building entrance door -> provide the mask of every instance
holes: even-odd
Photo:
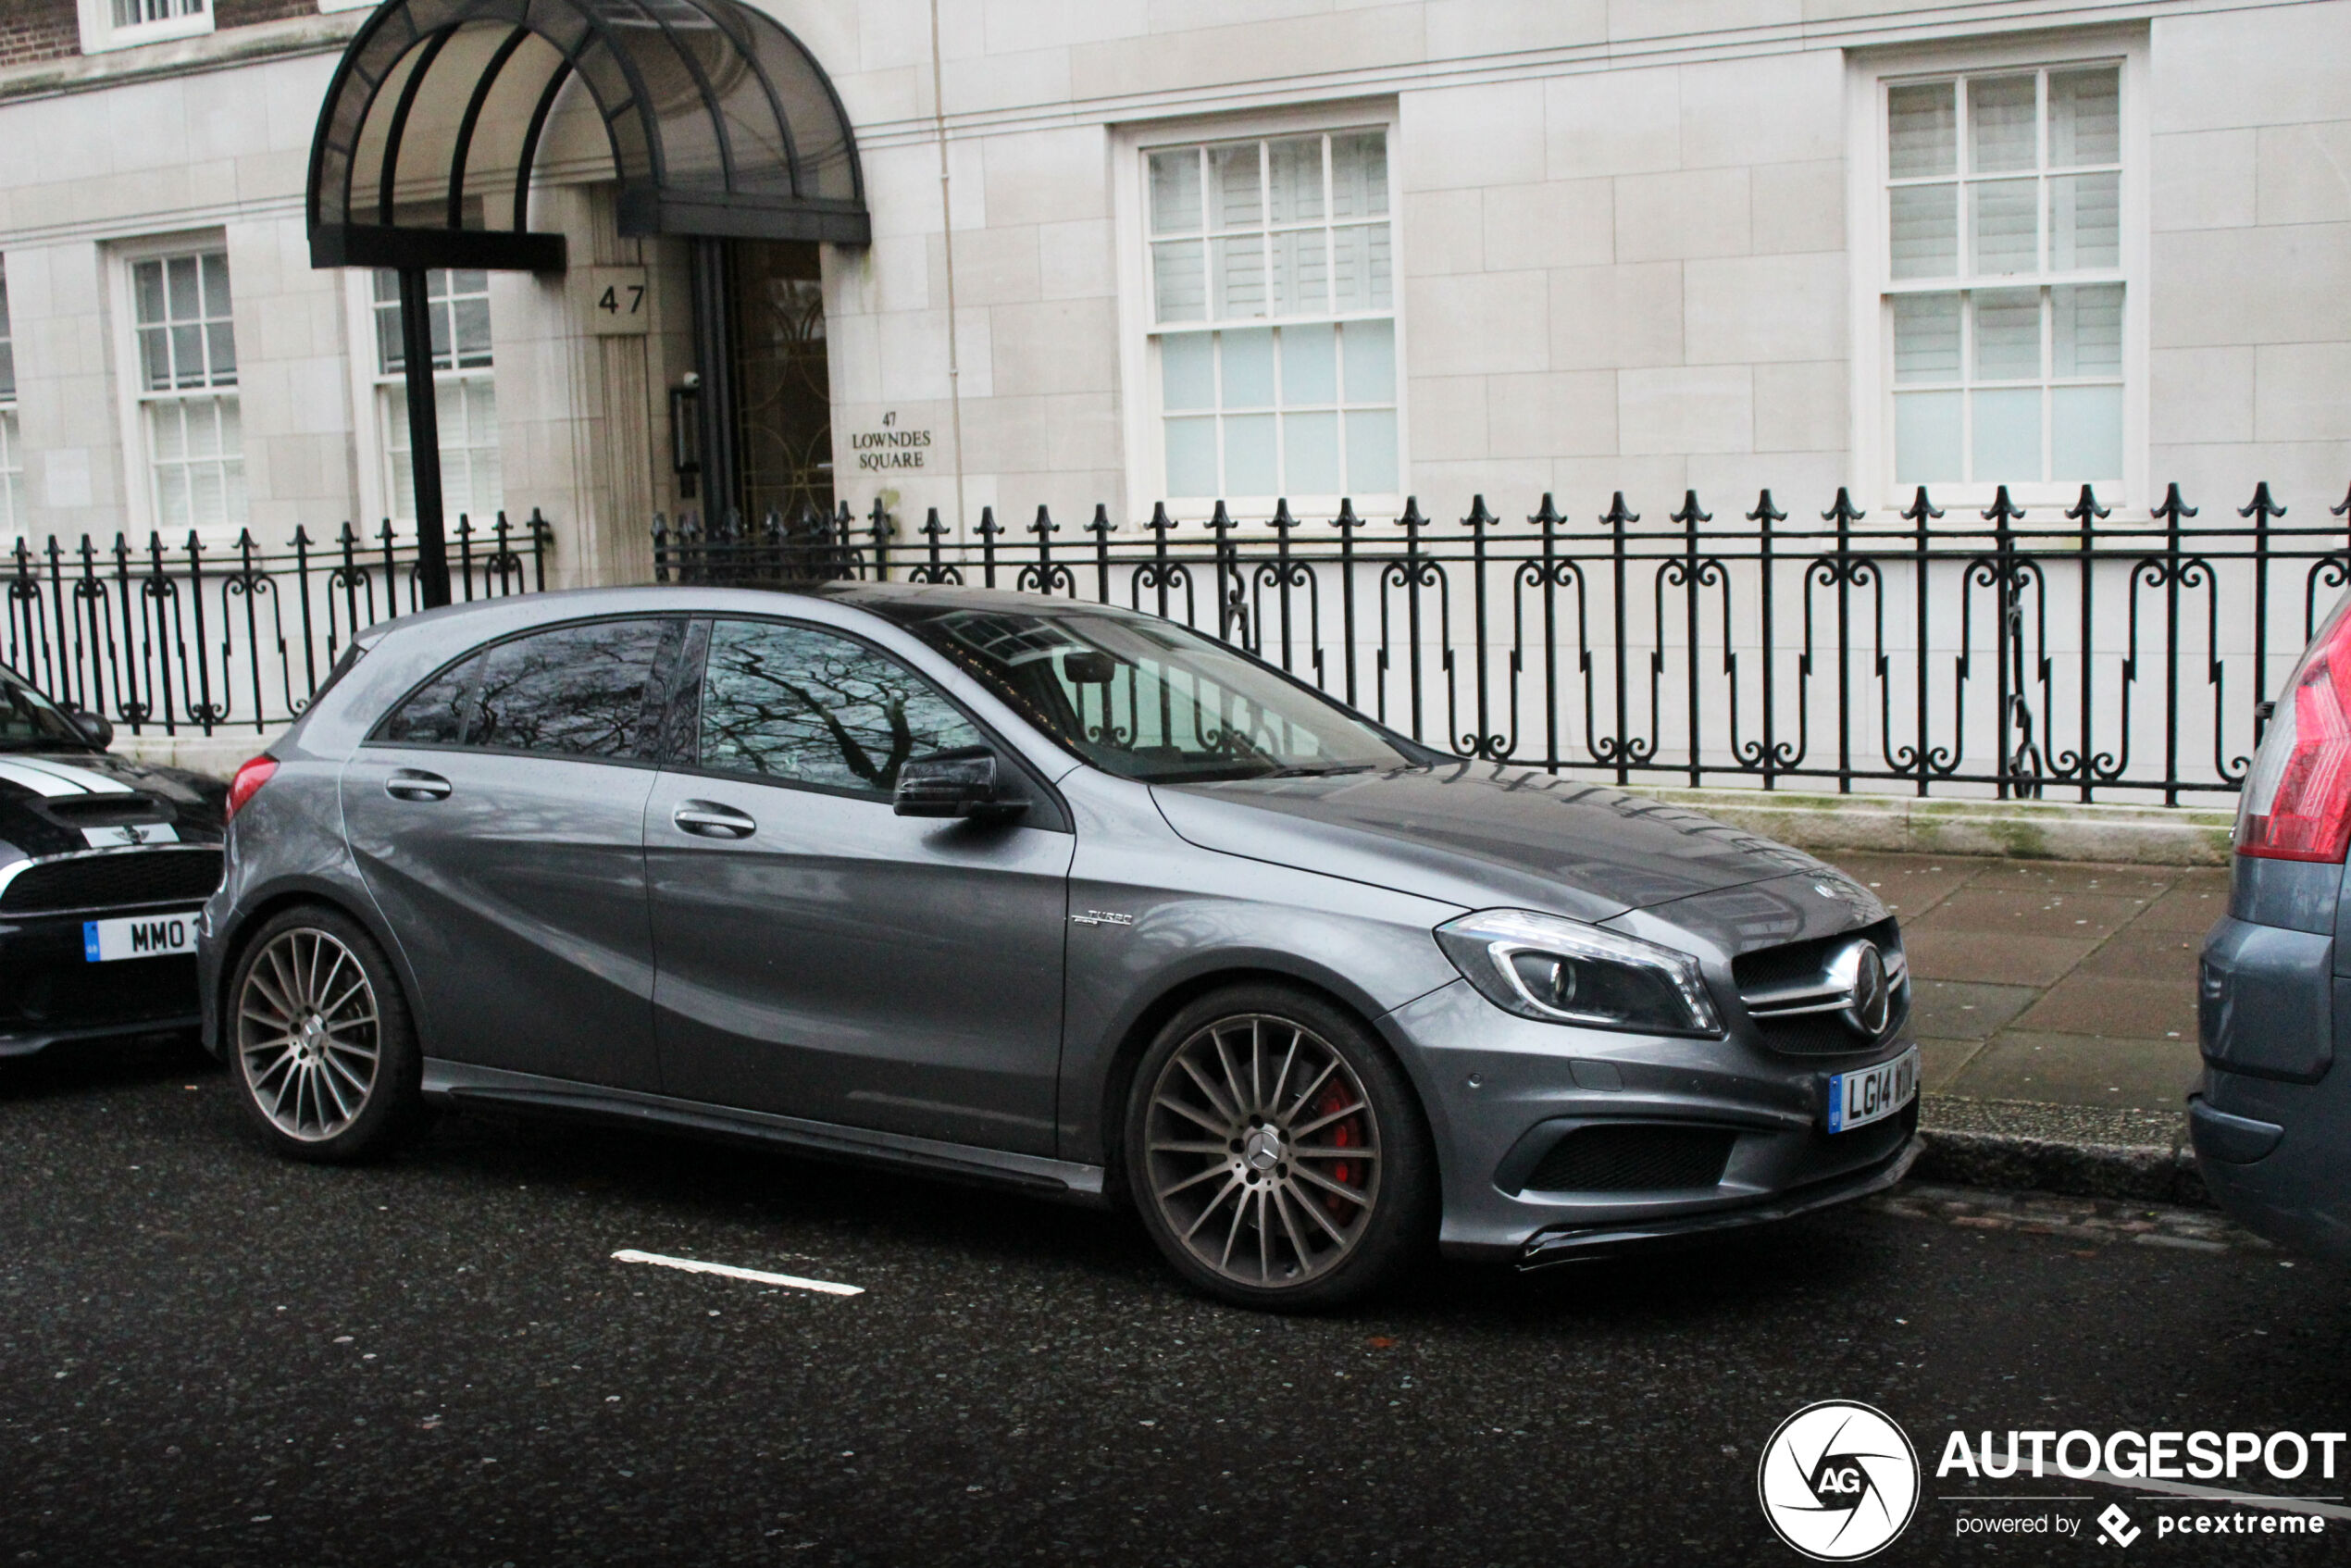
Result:
[[[773,513],[790,525],[808,511],[828,516],[834,504],[828,371],[818,245],[813,242],[698,239],[693,242],[696,356],[701,377],[702,473],[707,506],[715,519],[731,509],[753,526]]]

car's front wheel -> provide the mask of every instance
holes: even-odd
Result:
[[[319,1163],[354,1163],[385,1154],[415,1129],[419,1118],[421,1062],[404,999],[381,949],[355,920],[321,905],[284,911],[267,921],[245,946],[232,976],[229,1028],[240,1096],[266,1139],[282,1154]]]
[[[1269,985],[1218,991],[1184,1008],[1162,1029],[1138,1067],[1125,1126],[1126,1174],[1148,1230],[1175,1266],[1197,1286],[1235,1304],[1280,1310],[1324,1309],[1360,1298],[1390,1281],[1423,1249],[1432,1221],[1437,1176],[1427,1136],[1407,1083],[1377,1040],[1350,1015],[1319,998]]]

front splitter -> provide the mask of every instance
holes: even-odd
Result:
[[[1600,1258],[1613,1251],[1778,1221],[1858,1200],[1892,1188],[1903,1178],[1924,1150],[1923,1138],[1914,1135],[1889,1160],[1855,1175],[1835,1178],[1752,1204],[1634,1225],[1543,1231],[1527,1240],[1515,1263],[1523,1270]]]

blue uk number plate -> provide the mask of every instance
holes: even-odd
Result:
[[[87,962],[99,963],[193,952],[196,947],[197,912],[187,911],[158,915],[91,921],[83,923],[84,955]]]

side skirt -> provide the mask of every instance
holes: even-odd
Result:
[[[1107,1207],[1103,1167],[797,1118],[428,1057],[423,1064],[421,1089],[428,1097],[462,1103],[491,1103],[778,1144],[815,1155],[896,1167],[941,1177],[1009,1187],[1039,1196],[1095,1207]]]

